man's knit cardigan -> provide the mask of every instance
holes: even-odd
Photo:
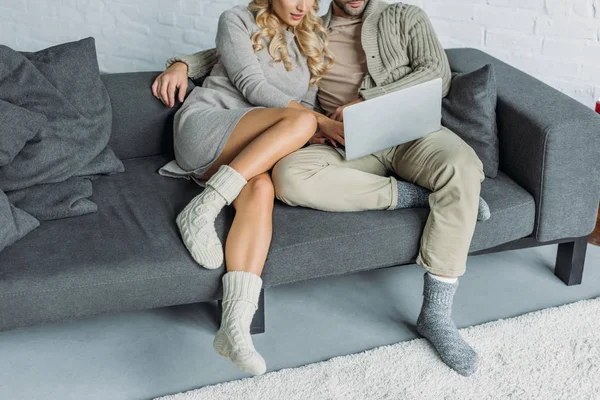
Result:
[[[357,95],[367,100],[437,78],[442,78],[442,96],[445,97],[449,92],[451,80],[451,71],[447,57],[425,12],[417,6],[400,3],[389,4],[379,0],[369,0],[363,15],[363,24],[361,36],[362,45],[367,57],[368,72],[362,82]],[[191,55],[170,58],[167,62],[167,67],[180,60],[188,65],[188,75],[193,81],[209,74],[218,57],[216,49],[209,49]],[[329,29],[334,4],[322,18],[324,27]]]

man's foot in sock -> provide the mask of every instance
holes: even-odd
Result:
[[[469,376],[477,370],[478,358],[477,353],[464,341],[451,318],[451,310],[454,294],[458,285],[458,281],[454,283],[448,283],[437,280],[426,273],[425,277],[423,306],[417,321],[417,329],[419,333],[430,341],[437,351],[443,361],[451,368],[463,376]]]
[[[422,186],[398,179],[397,181],[398,187],[398,203],[395,209],[408,208],[428,208],[429,204],[428,200],[429,196],[432,192]],[[477,220],[480,221],[484,221],[490,218],[491,214],[488,204],[480,196],[479,201]]]
[[[396,209],[406,208],[429,207],[428,198],[431,191],[421,186],[402,180],[397,180],[398,192],[398,202]]]
[[[222,209],[226,204],[225,199],[215,190],[209,185],[203,192],[192,200],[177,217],[176,222],[182,236],[183,242],[195,261],[199,264],[208,269],[215,269],[219,267],[223,264],[223,250],[222,245],[217,235],[214,224],[217,216]]]
[[[488,220],[491,216],[491,213],[488,205],[483,198],[479,197],[479,203],[477,219],[479,221],[484,221]]]

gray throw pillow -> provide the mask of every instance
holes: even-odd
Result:
[[[0,127],[8,127],[8,129],[0,128],[0,167],[9,164],[31,139],[35,137],[46,119],[43,116],[5,101],[0,98]],[[16,134],[10,127],[19,126],[19,134]]]
[[[8,199],[4,192],[0,191],[0,221],[3,221],[0,224],[0,251],[2,251],[5,247],[10,245],[24,236],[40,225],[38,220],[26,212],[13,206]]]
[[[109,95],[100,77],[94,38],[90,37],[76,41],[64,43],[34,52],[15,52],[5,47],[1,54],[7,58],[3,68],[20,77],[19,81],[0,83],[0,98],[12,104],[37,114],[45,118],[43,127],[10,162],[0,170],[0,180],[3,190],[7,191],[46,183],[61,182],[73,176],[83,176],[114,173],[123,171],[123,165],[108,146],[112,127],[112,110]]]
[[[112,127],[112,111],[110,97],[100,77],[94,38],[90,37],[78,41],[61,44],[35,52],[22,52],[0,45],[0,121],[0,143],[4,150],[0,152],[0,190],[4,191],[12,204],[39,219],[52,219],[80,215],[97,210],[97,206],[89,200],[91,182],[83,183],[90,176],[123,172],[123,165],[108,145]],[[39,198],[41,201],[25,201],[28,199]]]
[[[499,162],[499,147],[497,131],[496,116],[497,89],[493,64],[488,64],[477,70],[466,73],[452,73],[452,79],[449,93],[442,101],[442,125],[453,131],[475,150],[483,165],[485,175],[490,178],[496,178]]]

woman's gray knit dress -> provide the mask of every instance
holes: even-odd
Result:
[[[314,97],[316,88],[309,89],[310,73],[307,66],[307,59],[300,51],[292,32],[283,30],[293,68],[287,72],[282,62],[274,62],[268,51],[268,42],[263,40],[264,48],[255,53],[251,43],[251,35],[259,29],[251,12],[244,6],[237,6],[222,13],[219,20],[216,41],[218,60],[210,74],[204,81],[202,87],[195,87],[174,116],[174,144],[175,160],[161,168],[160,173],[167,176],[191,178],[202,185],[200,178],[211,166],[219,156],[236,125],[247,112],[255,108],[266,107],[286,107],[289,102],[294,100],[300,103],[311,104],[304,99]]]

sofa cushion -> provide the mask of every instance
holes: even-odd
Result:
[[[105,312],[159,307],[169,304],[181,304],[208,300],[216,296],[221,271],[201,270],[188,255],[180,239],[175,223],[175,216],[200,189],[187,181],[161,177],[156,170],[166,162],[165,156],[125,161],[125,173],[95,180],[92,200],[98,204],[98,212],[83,216],[46,222],[26,236],[0,253],[0,329]],[[220,226],[222,232],[225,223],[221,219]]]
[[[158,71],[150,72],[115,73],[101,75],[102,79],[110,97],[113,112],[112,133],[109,144],[120,159],[128,159],[163,154],[168,154],[173,159],[173,121],[174,115],[181,105],[177,99],[174,108],[168,108],[158,99],[153,96],[151,86],[155,79],[161,73]],[[195,87],[191,80],[188,83],[188,93]]]
[[[448,94],[442,101],[442,125],[448,128],[454,132],[472,147],[482,162],[485,175],[491,178],[496,178],[499,162],[499,151],[498,130],[496,120],[497,91],[494,68],[491,63],[486,65],[474,71],[466,73],[453,72],[450,90]]]
[[[191,181],[161,177],[156,171],[168,160],[165,155],[125,161],[126,171],[120,175],[97,178],[92,198],[99,206],[98,212],[78,217],[46,222],[28,235],[0,253],[0,330],[44,322],[109,312],[142,309],[213,300],[221,298],[220,279],[225,269],[208,270],[195,264],[182,243],[175,222],[175,217],[201,189]],[[412,262],[415,258],[428,211],[424,209],[346,213],[331,213],[292,207],[277,202],[275,206],[273,240],[263,275],[265,287],[302,280]],[[503,174],[496,179],[484,181],[482,193],[490,205],[493,217],[477,226],[471,250],[478,250],[529,235],[533,226],[534,207],[532,197]],[[215,222],[220,239],[224,240],[234,215],[232,208],[228,206]]]
[[[285,206],[279,202],[274,212],[273,241],[262,276],[265,286],[295,282],[306,279],[411,263],[416,259],[422,233],[428,214],[428,209],[404,209],[389,211],[373,211],[342,213],[332,213]],[[470,249],[470,253],[531,235],[535,212],[533,197],[500,171],[497,178],[485,180],[482,184],[481,196],[488,202],[492,214],[489,220],[477,223]]]

